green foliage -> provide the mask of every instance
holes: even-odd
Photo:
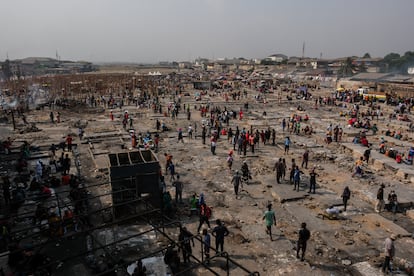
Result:
[[[356,68],[351,57],[348,57],[344,62],[338,72],[338,75],[344,77],[349,77],[353,75],[356,70]]]
[[[363,58],[371,58],[370,54],[369,53],[365,53],[363,56]]]
[[[401,56],[397,53],[393,53],[387,54],[382,61],[388,65],[388,72],[394,72],[403,74],[407,74],[407,71],[409,67],[414,66],[414,52],[412,51],[408,51],[402,56]]]

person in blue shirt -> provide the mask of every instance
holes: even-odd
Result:
[[[285,145],[284,152],[285,154],[289,154],[289,149],[291,142],[289,137],[288,136],[285,138],[284,147]]]
[[[293,177],[294,183],[294,189],[292,190],[296,190],[299,191],[300,179],[300,174],[304,172],[300,171],[299,167],[297,166],[296,166]]]
[[[202,231],[203,237],[203,247],[205,256],[207,260],[206,261],[207,265],[208,264],[211,262],[209,261],[210,255],[209,251],[210,253],[211,241],[211,237],[207,230],[208,229],[203,229],[203,233]]]

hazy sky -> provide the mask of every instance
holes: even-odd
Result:
[[[368,51],[374,57],[381,57],[391,52],[403,53],[414,49],[414,22],[412,15],[414,8],[414,0],[220,0],[0,0],[0,60],[5,60],[8,53],[10,60],[31,56],[56,57],[56,49],[62,59],[97,61],[148,62],[193,60],[198,57],[215,58],[229,57],[263,58],[271,54],[282,53],[291,56],[301,56],[303,42],[305,42],[305,55],[312,57],[341,57],[354,55],[361,56]]]

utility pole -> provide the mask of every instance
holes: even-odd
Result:
[[[305,55],[305,42],[303,42],[302,53],[302,59],[304,59]]]

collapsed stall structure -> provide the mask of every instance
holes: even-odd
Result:
[[[133,199],[142,198],[153,206],[158,209],[161,205],[161,200],[160,179],[159,175],[160,169],[159,161],[151,150],[141,150],[137,151],[117,153],[112,153],[108,155],[110,164],[109,172],[111,181],[112,193],[113,217],[117,218],[138,212],[139,204]]]

